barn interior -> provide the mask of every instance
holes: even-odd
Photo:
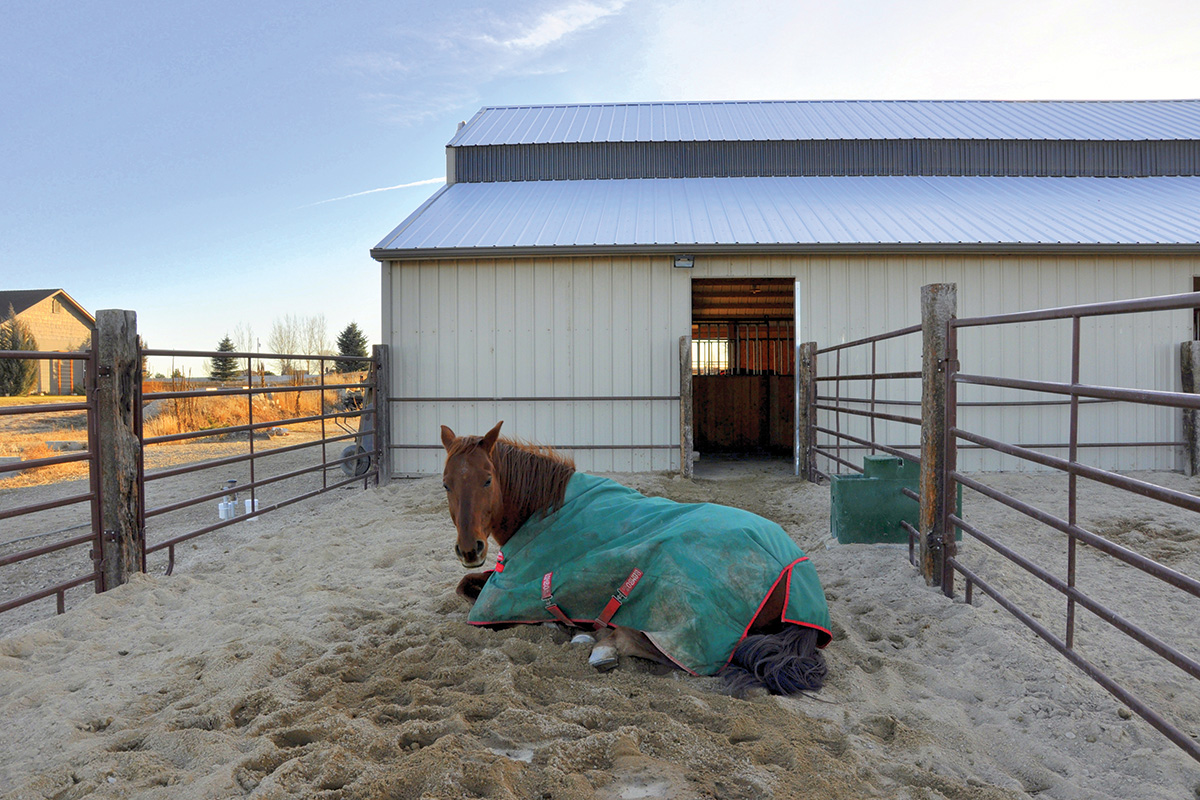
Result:
[[[795,358],[795,281],[791,278],[692,279],[693,436],[695,450],[702,454],[791,455],[793,450]]]

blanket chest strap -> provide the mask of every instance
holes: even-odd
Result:
[[[565,614],[553,599],[552,588],[552,580],[553,572],[547,572],[542,579],[542,599],[544,607],[559,621],[569,626],[575,625]]]
[[[643,571],[635,568],[621,586],[617,589],[595,621],[598,627],[608,627],[612,618],[643,576]]]

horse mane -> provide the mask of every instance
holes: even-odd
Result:
[[[551,447],[515,440],[501,438],[496,442],[491,459],[503,493],[505,509],[504,518],[514,523],[510,534],[533,515],[548,513],[562,505],[567,484],[576,470],[573,460],[558,453]],[[482,436],[469,436],[460,438],[452,453],[462,452],[477,446]]]

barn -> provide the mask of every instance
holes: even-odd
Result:
[[[94,317],[62,289],[0,291],[0,321],[13,317],[29,329],[41,351],[74,351],[89,343],[95,326]],[[32,392],[43,394],[71,394],[82,389],[84,382],[81,364],[75,359],[39,359],[37,379]]]
[[[392,353],[392,470],[399,475],[440,472],[438,425],[480,433],[502,418],[507,434],[559,446],[587,470],[645,471],[680,468],[681,337],[688,337],[696,452],[792,453],[795,343],[837,344],[919,322],[919,287],[938,282],[956,283],[959,317],[1191,291],[1200,284],[1200,101],[869,101],[698,102],[486,107],[460,126],[447,146],[447,183],[370,251],[382,267],[382,334]],[[1084,376],[1113,385],[1178,389],[1179,343],[1197,336],[1189,311],[1099,321],[1085,333]],[[1147,447],[1091,448],[1097,464],[1122,469],[1179,467],[1179,413],[1164,408],[1129,412],[1108,403],[1084,414],[1085,435],[1095,441],[1146,442]],[[961,341],[963,361],[986,359],[996,373],[1062,379],[1066,356],[1053,326]],[[1006,441],[1050,441],[1062,410],[1010,398],[1014,406],[988,416]],[[919,366],[919,342],[896,342],[879,362]],[[999,463],[965,456],[962,468],[1003,469]],[[919,386],[895,389],[898,404],[919,398]]]

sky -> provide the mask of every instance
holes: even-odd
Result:
[[[1200,3],[1195,0],[907,0],[762,0],[508,0],[501,2],[362,2],[130,0],[4,0],[0,7],[0,289],[62,288],[89,311],[116,307],[137,311],[139,331],[149,347],[213,351],[225,335],[250,330],[264,350],[272,326],[287,317],[324,317],[331,342],[350,321],[380,342],[380,268],[368,252],[439,187],[445,176],[445,143],[483,105],[651,101],[859,99],[1200,99]]]

